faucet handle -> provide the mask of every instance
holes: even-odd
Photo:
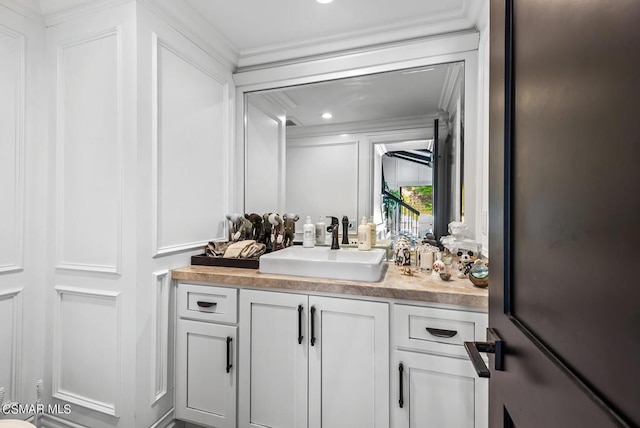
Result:
[[[330,218],[331,220],[331,225],[338,225],[339,223],[339,221],[337,217],[333,216],[326,216],[326,218]]]

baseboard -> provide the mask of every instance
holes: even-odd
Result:
[[[64,419],[50,414],[42,414],[39,421],[40,428],[91,428]],[[174,419],[174,410],[173,408],[157,421],[148,428],[179,428],[183,426],[181,422]]]
[[[174,408],[172,408],[156,422],[149,428],[177,428],[181,426],[174,418]]]
[[[40,428],[90,428],[83,425],[78,424],[50,414],[44,414],[40,416],[39,421]]]

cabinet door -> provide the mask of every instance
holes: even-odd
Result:
[[[240,427],[302,428],[307,426],[307,359],[307,296],[275,292],[267,292],[251,290],[241,290],[240,307],[240,333],[241,337],[240,350]]]
[[[220,325],[180,319],[177,326],[176,351],[176,372],[182,375],[176,377],[176,418],[218,428],[236,428],[236,361],[237,327]]]
[[[345,299],[309,296],[310,315],[313,319],[313,329],[310,317],[310,341],[315,340],[309,349],[309,428],[337,428],[341,427],[358,428],[385,428],[389,426],[389,313],[388,304]]]
[[[395,351],[393,360],[392,383],[392,420],[394,428],[487,428],[488,387],[487,380],[477,377],[470,360],[411,352]],[[402,364],[402,393],[400,389],[400,364]],[[400,408],[400,396],[404,401]]]

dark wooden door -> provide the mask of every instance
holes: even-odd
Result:
[[[640,0],[491,0],[490,141],[490,272],[489,322],[507,346],[503,371],[494,370],[494,356],[490,357],[490,426],[523,428],[640,426],[640,188]]]

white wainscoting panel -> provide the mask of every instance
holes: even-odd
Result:
[[[89,35],[57,47],[57,62],[56,148],[57,194],[57,268],[114,273],[120,273],[122,233],[123,164],[122,89],[122,57],[120,26],[99,33]]]
[[[169,322],[168,318],[169,312],[169,295],[171,279],[168,268],[153,273],[152,294],[152,342],[150,350],[152,389],[151,405],[153,405],[166,395],[168,388],[168,360]]]
[[[0,202],[0,255],[0,272],[18,271],[22,268],[24,231],[23,215],[24,209],[24,171],[23,164],[24,160],[25,110],[25,40],[24,36],[0,25],[0,95],[0,116],[2,120],[0,128]]]
[[[355,227],[359,224],[358,213],[359,189],[359,169],[358,141],[333,144],[318,144],[308,145],[288,143],[286,158],[286,193],[285,202],[286,212],[292,212],[298,214],[303,221],[309,215],[315,222],[319,216],[333,215],[341,219],[343,215],[347,215]]]
[[[54,309],[53,344],[53,397],[108,415],[119,416],[119,412],[121,397],[122,363],[121,342],[122,338],[120,293],[61,286],[56,286],[57,297]]]
[[[187,56],[154,35],[152,58],[154,69],[152,73],[153,134],[154,240],[155,256],[189,250],[203,246],[209,239],[224,238],[224,216],[227,211],[229,133],[229,84],[202,61],[197,61]]]
[[[22,288],[11,289],[0,291],[0,363],[0,387],[5,387],[5,401],[18,400],[20,393],[21,378],[22,342]]]

